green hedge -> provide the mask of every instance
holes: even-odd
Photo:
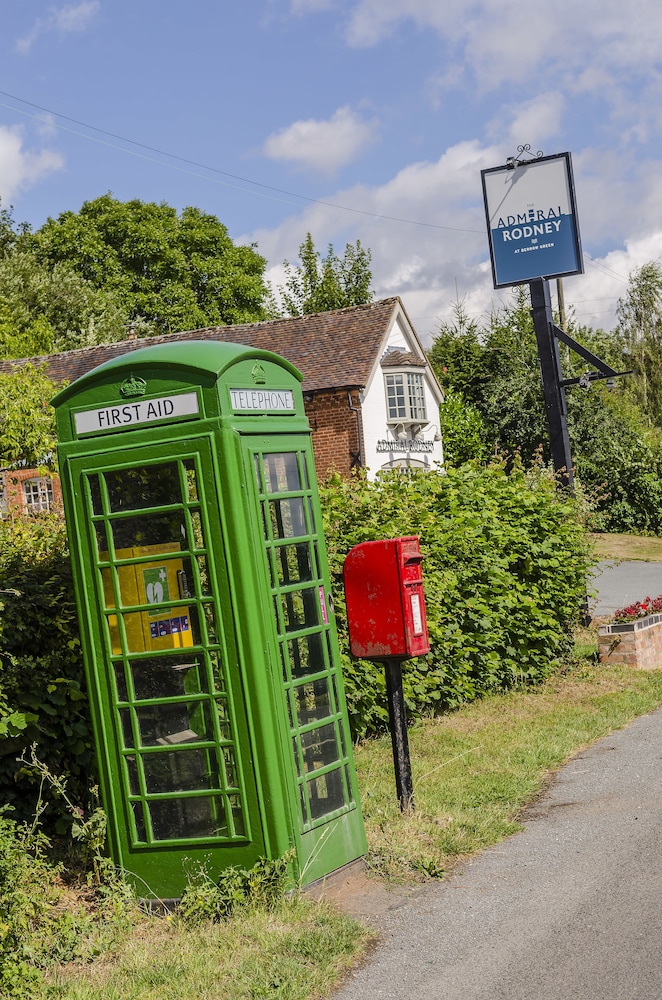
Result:
[[[444,473],[388,474],[371,483],[361,475],[348,480],[335,477],[321,485],[322,506],[332,573],[346,687],[354,735],[359,736],[382,729],[387,721],[383,667],[349,658],[341,566],[350,547],[365,540],[413,534],[420,535],[431,646],[430,655],[405,663],[404,686],[410,716],[446,710],[489,691],[503,690],[519,682],[535,683],[550,673],[570,647],[571,628],[580,616],[588,563],[586,540],[575,501],[557,491],[547,474],[516,469],[508,475],[500,464],[478,469],[467,466]],[[69,798],[87,810],[90,789],[96,780],[92,742],[65,529],[60,515],[0,521],[0,801],[14,805],[17,820],[31,816],[39,790],[39,777],[16,762],[23,749],[37,741],[39,757],[53,773],[67,780]],[[71,821],[63,802],[50,800],[47,828],[64,833]]]
[[[322,486],[322,502],[343,655],[343,669],[354,735],[361,736],[382,727],[387,720],[383,667],[349,658],[341,571],[344,557],[352,546],[366,540],[413,534],[420,535],[431,651],[427,656],[405,662],[404,690],[410,716],[446,710],[491,691],[504,690],[518,683],[535,683],[549,674],[570,648],[572,628],[581,618],[589,561],[587,542],[577,502],[555,488],[552,478],[542,470],[506,472],[500,463],[480,468],[467,465],[441,473],[389,473],[372,482],[358,476],[348,481],[335,476]]]
[[[95,776],[93,742],[87,700],[67,540],[63,519],[58,513],[32,517],[17,517],[0,522],[0,801],[14,807],[13,818],[24,820],[33,816],[39,790],[39,776],[31,774],[16,760],[33,742],[38,743],[38,757],[53,773],[67,779],[69,797],[86,809]],[[62,801],[50,804],[44,819],[51,832],[65,832],[72,822]],[[52,791],[45,790],[47,801]]]

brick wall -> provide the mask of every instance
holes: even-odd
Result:
[[[305,411],[311,424],[314,458],[318,478],[322,480],[330,471],[336,471],[343,475],[349,475],[351,469],[360,465],[359,457],[363,452],[362,430],[359,436],[359,415],[350,408],[347,388],[304,395]],[[35,470],[4,471],[5,488],[4,509],[24,510],[23,480],[40,478]],[[52,477],[54,504],[61,504],[62,496],[58,477]],[[351,405],[360,409],[359,390],[351,390]]]
[[[50,479],[53,493],[53,505],[62,505],[62,494],[58,476],[48,477],[42,477],[35,469],[23,469],[19,470],[8,470],[1,473],[2,478],[0,485],[4,485],[2,500],[2,510],[22,511],[26,508],[23,483],[28,480],[39,480]]]
[[[310,422],[315,463],[318,478],[322,479],[329,471],[336,471],[343,475],[349,475],[351,468],[359,466],[359,456],[363,451],[363,441],[359,434],[359,414],[350,409],[347,388],[328,391],[321,391],[314,394],[304,394],[305,411]],[[351,389],[351,405],[360,409],[359,392]]]
[[[598,644],[600,662],[626,665],[636,669],[649,670],[662,668],[662,615],[657,614],[625,625],[612,625],[602,626],[599,630]]]

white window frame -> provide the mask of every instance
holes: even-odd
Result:
[[[52,507],[54,502],[53,483],[49,477],[36,477],[22,480],[21,486],[23,495],[23,502],[25,513],[39,513],[49,511]]]
[[[9,511],[7,489],[8,484],[7,481],[7,477],[5,472],[0,472],[0,519],[3,520],[9,516]]]
[[[417,371],[392,369],[384,373],[387,420],[388,424],[409,426],[416,425],[420,428],[427,425],[428,421],[425,393],[425,384],[423,372]]]

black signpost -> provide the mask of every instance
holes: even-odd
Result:
[[[616,371],[554,324],[548,279],[583,273],[583,268],[570,153],[545,157],[539,154],[529,159],[511,157],[504,166],[484,170],[481,174],[495,288],[528,283],[531,297],[531,310],[537,342],[549,433],[552,464],[561,486],[573,489],[573,466],[568,432],[565,388],[574,384],[588,389],[591,382],[630,373]],[[564,343],[596,370],[586,370],[579,378],[564,379],[561,367],[559,341]],[[530,146],[519,146],[520,157],[529,155]]]

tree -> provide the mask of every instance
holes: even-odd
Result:
[[[116,295],[103,289],[98,289],[84,279],[68,263],[60,262],[51,267],[41,262],[33,252],[22,243],[0,259],[0,357],[7,358],[29,357],[120,340],[126,335],[127,316]]]
[[[316,248],[309,232],[299,248],[299,265],[293,268],[288,261],[283,262],[287,277],[286,284],[278,289],[288,316],[297,316],[364,304],[371,301],[370,283],[372,279],[371,263],[371,251],[364,248],[357,238],[356,244],[346,244],[343,258],[338,258],[331,243],[323,259]]]
[[[625,297],[619,300],[617,308],[618,324],[617,330],[628,368],[635,368],[635,377],[629,379],[630,392],[648,415],[649,421],[662,428],[662,265],[656,261],[650,261],[629,275],[629,286]]]
[[[16,224],[13,215],[13,205],[7,209],[3,208],[0,203],[0,259],[10,252],[25,233],[29,232],[30,226],[26,223]]]
[[[538,358],[532,320],[525,293],[522,289],[516,289],[512,303],[493,313],[484,328],[468,317],[462,303],[456,305],[454,319],[443,324],[428,354],[433,367],[444,389],[449,388],[460,394],[463,401],[476,409],[483,419],[484,447],[474,457],[497,450],[511,453],[518,452],[528,462],[542,450],[548,454],[548,440]]]
[[[54,465],[56,440],[55,414],[50,402],[56,391],[56,385],[45,375],[45,365],[38,367],[28,364],[6,374],[0,374],[0,468],[22,465],[31,468]]]
[[[263,275],[266,263],[253,246],[236,246],[229,237],[226,227],[214,216],[193,207],[186,207],[179,216],[172,206],[134,200],[124,203],[108,194],[83,204],[79,212],[64,212],[56,219],[50,218],[30,239],[30,245],[40,262],[51,267],[65,263],[94,288],[109,293],[131,321],[143,321],[144,332],[165,333],[208,326],[254,321],[264,318],[264,303],[267,296]]]
[[[450,446],[444,450],[449,464],[457,464],[468,459],[480,460],[494,450],[521,455],[525,462],[549,458],[549,444],[535,336],[525,288],[515,290],[512,302],[492,315],[482,328],[458,305],[453,321],[444,323],[428,355],[450,401],[448,416],[441,406],[441,424]],[[600,530],[662,532],[662,432],[650,424],[649,414],[636,399],[624,378],[610,391],[602,382],[594,383],[588,392],[575,386],[566,390],[571,449],[579,483],[586,489],[594,506],[594,526]],[[622,333],[569,328],[571,335],[618,370],[626,367]],[[564,377],[578,377],[586,369],[586,362],[573,352],[562,347]],[[651,400],[650,380],[646,399]]]

